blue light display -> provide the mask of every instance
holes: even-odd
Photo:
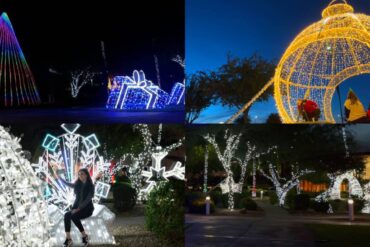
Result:
[[[184,105],[185,103],[185,85],[181,83],[176,83],[173,87],[171,91],[171,93],[167,104],[170,105]]]
[[[183,99],[184,89],[182,92],[180,86],[176,84],[172,90],[171,95],[166,92],[146,78],[144,72],[135,70],[132,77],[126,76],[118,76],[114,77],[108,100],[106,107],[109,109],[132,110],[138,110],[161,109],[165,108],[169,105],[180,104],[184,104],[184,100],[181,100],[181,96]]]

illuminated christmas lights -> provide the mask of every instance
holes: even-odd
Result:
[[[109,109],[134,110],[162,109],[167,107],[170,105],[184,105],[184,100],[185,88],[184,84],[176,83],[173,87],[170,95],[152,82],[146,79],[144,72],[135,70],[132,77],[126,76],[117,76],[113,78],[113,84],[111,89],[106,107]]]
[[[354,8],[345,2],[336,4],[334,0],[322,13],[322,19],[303,30],[293,41],[283,55],[276,69],[275,75],[255,97],[251,100],[236,114],[228,120],[228,124],[233,121],[253,104],[261,95],[265,91],[272,85],[274,85],[274,96],[279,114],[284,123],[296,123],[304,120],[299,118],[298,103],[301,100],[311,100],[317,103],[321,112],[320,122],[335,123],[332,111],[332,99],[336,89],[340,84],[349,78],[363,74],[370,73],[370,17],[367,15],[354,13]]]
[[[46,203],[43,198],[40,188],[41,184],[35,175],[29,162],[25,157],[20,144],[20,139],[13,137],[0,125],[0,246],[51,246],[49,231],[50,229],[48,217]]]
[[[275,188],[279,201],[279,205],[282,207],[284,206],[286,197],[288,192],[293,188],[297,186],[300,183],[299,178],[307,174],[313,173],[314,171],[306,169],[307,170],[301,170],[297,167],[292,166],[291,176],[290,180],[285,179],[280,177],[278,172],[276,171],[276,167],[274,167],[270,162],[269,164],[268,171],[269,171],[267,175],[263,170],[264,169],[259,169],[259,170],[261,174],[272,182]]]
[[[37,105],[41,103],[41,101],[36,87],[33,75],[28,65],[19,43],[16,37],[15,32],[9,19],[6,13],[3,13],[0,17],[0,93],[0,107],[8,107],[24,105]]]
[[[114,214],[106,207],[98,204],[101,198],[107,198],[110,188],[111,177],[109,172],[110,163],[105,162],[102,156],[100,156],[97,150],[100,145],[95,133],[85,137],[75,132],[80,128],[79,124],[61,124],[66,133],[57,137],[48,134],[43,141],[44,152],[38,163],[32,165],[37,175],[43,182],[43,195],[48,204],[48,212],[52,222],[52,233],[54,241],[59,245],[63,239],[64,226],[63,219],[64,213],[71,209],[75,198],[74,190],[63,183],[60,179],[61,178],[70,183],[74,183],[78,178],[78,173],[81,168],[87,168],[95,185],[95,192],[93,200],[95,209],[93,216],[83,221],[90,233],[90,243],[95,244],[110,244],[114,243],[114,238],[107,230],[106,224],[111,222],[114,218]],[[72,227],[72,237],[76,243],[80,242],[80,237],[77,229]]]
[[[172,177],[176,178],[180,180],[185,180],[185,167],[179,162],[175,163],[170,170],[166,171],[166,167],[162,166],[161,162],[168,153],[167,151],[163,151],[159,148],[157,152],[152,153],[152,166],[149,167],[149,171],[142,171],[142,175],[146,180],[147,185],[145,188],[141,189],[139,197],[145,199],[147,196],[155,187],[160,181],[168,181],[168,178]]]
[[[341,185],[344,180],[348,181],[349,188],[349,192],[348,190],[350,196],[356,196],[360,198],[362,198],[364,195],[363,189],[362,189],[361,185],[358,180],[355,176],[355,170],[351,170],[341,174],[328,174],[328,176],[330,180],[330,185],[327,191],[326,191],[319,195],[314,199],[317,201],[325,201],[332,200],[341,199]]]

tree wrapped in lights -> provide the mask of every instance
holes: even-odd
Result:
[[[90,242],[96,244],[110,244],[115,243],[114,237],[109,232],[106,224],[114,220],[115,216],[107,207],[98,204],[101,198],[107,198],[110,188],[110,177],[108,171],[110,164],[105,162],[102,156],[100,156],[97,150],[101,145],[94,133],[86,137],[76,133],[80,126],[79,124],[62,124],[61,127],[67,132],[59,137],[47,134],[43,141],[42,145],[45,150],[38,163],[32,165],[37,175],[43,182],[43,195],[48,204],[48,211],[52,226],[52,230],[57,246],[63,243],[63,236],[64,226],[63,219],[64,213],[70,209],[75,199],[75,195],[73,189],[65,185],[59,178],[61,178],[68,182],[73,183],[78,179],[78,171],[83,168],[88,169],[94,183],[95,189],[95,194],[93,200],[95,209],[93,215],[84,221],[85,228],[91,232],[90,237]],[[77,243],[80,239],[77,228],[73,227],[72,232],[72,237]]]
[[[241,133],[237,134],[233,134],[229,130],[225,130],[224,139],[226,142],[226,146],[222,152],[219,145],[216,140],[216,136],[209,134],[203,136],[205,140],[209,142],[213,147],[215,151],[217,156],[226,172],[227,177],[220,185],[223,194],[228,194],[228,209],[233,211],[234,207],[234,193],[241,193],[242,186],[234,181],[232,168],[231,167],[232,163],[242,135]],[[239,164],[243,164],[242,162]]]
[[[91,72],[87,69],[84,70],[79,70],[71,72],[71,84],[70,82],[71,90],[71,94],[73,98],[77,98],[78,95],[82,87],[89,83],[93,83],[94,76],[97,74],[93,72]]]
[[[298,103],[302,100],[311,100],[317,103],[322,113],[319,121],[331,123],[335,122],[332,112],[332,99],[336,89],[340,84],[349,78],[363,74],[370,73],[370,16],[363,14],[354,13],[354,8],[344,0],[340,3],[334,0],[322,11],[322,19],[303,30],[294,40],[287,49],[281,59],[276,69],[275,75],[257,95],[257,97],[248,102],[245,107],[229,120],[229,122],[233,121],[241,114],[265,91],[274,84],[274,96],[279,114],[284,123],[295,123],[299,121],[299,114]]]
[[[38,91],[36,87],[33,75],[28,65],[19,43],[16,37],[14,30],[7,14],[3,13],[0,17],[0,47],[1,51],[0,56],[1,63],[0,64],[0,106],[7,107],[26,105],[37,105],[41,103]]]
[[[138,196],[138,200],[144,200],[156,184],[157,180],[161,179],[165,180],[169,177],[175,177],[182,180],[184,179],[185,169],[179,162],[175,162],[171,168],[171,170],[166,172],[165,168],[161,166],[161,160],[171,151],[183,145],[184,137],[169,146],[163,147],[161,143],[162,141],[162,123],[158,127],[158,131],[156,137],[151,131],[148,124],[136,124],[132,128],[140,133],[142,141],[142,149],[137,153],[132,152],[127,154],[124,154],[121,159],[122,161],[111,170],[111,175],[113,175],[126,166],[129,168],[129,176],[134,188],[136,191]],[[145,171],[145,170],[151,162],[152,166],[149,166],[149,171]],[[146,186],[142,185],[147,182]]]
[[[261,174],[272,182],[276,190],[276,193],[278,197],[280,206],[283,207],[285,203],[285,199],[288,192],[293,188],[297,186],[300,182],[300,177],[314,172],[314,171],[306,169],[307,170],[300,170],[298,166],[296,167],[292,166],[291,175],[290,181],[285,178],[280,178],[279,173],[276,168],[271,164],[273,163],[269,163],[268,168],[268,174],[264,172],[263,168],[259,170]]]
[[[43,199],[40,189],[41,184],[35,175],[29,162],[25,157],[25,153],[21,150],[20,139],[13,137],[0,125],[0,240],[1,246],[50,246],[49,225],[46,202]]]

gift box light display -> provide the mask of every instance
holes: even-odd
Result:
[[[0,246],[50,246],[49,226],[46,202],[44,200],[40,188],[40,181],[35,175],[29,162],[25,157],[20,144],[19,143],[20,139],[13,137],[0,125]]]
[[[62,124],[61,126],[67,133],[57,137],[47,133],[42,145],[45,150],[43,156],[39,158],[39,163],[32,165],[38,177],[42,179],[43,183],[43,194],[45,199],[48,203],[48,210],[52,225],[52,232],[54,244],[61,245],[65,239],[63,218],[65,212],[69,211],[75,199],[74,191],[59,180],[58,176],[63,178],[67,182],[74,183],[78,177],[78,171],[83,168],[87,168],[95,185],[94,206],[95,208],[94,215],[82,221],[88,232],[91,244],[115,244],[114,238],[108,231],[106,224],[110,223],[114,219],[114,215],[107,207],[98,204],[101,198],[107,198],[110,187],[110,178],[107,174],[110,164],[104,161],[103,157],[99,155],[97,149],[101,146],[94,133],[86,137],[76,133],[80,126],[79,124]],[[71,236],[75,243],[81,243],[80,234],[76,228],[72,228]]]
[[[135,70],[132,77],[126,76],[118,76],[114,77],[108,100],[106,107],[109,109],[135,110],[163,109],[169,106],[180,105],[184,105],[185,99],[184,101],[185,88],[184,84],[176,83],[172,89],[171,94],[169,94],[149,80],[146,79],[144,72]]]
[[[23,105],[36,105],[41,102],[35,83],[34,78],[17,39],[14,30],[7,14],[3,13],[0,17],[0,50],[2,51],[0,54],[0,106],[9,107]]]

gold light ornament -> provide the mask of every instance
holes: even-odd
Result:
[[[308,27],[295,38],[286,51],[279,63],[273,80],[275,94],[274,96],[279,114],[284,123],[295,123],[303,121],[299,117],[298,106],[298,100],[303,99],[307,99],[315,101],[319,106],[321,110],[321,115],[320,122],[335,123],[332,112],[332,99],[336,89],[343,81],[352,77],[363,74],[370,73],[370,16],[362,14],[355,14],[353,7],[345,1],[339,3],[332,1],[329,5],[322,13],[322,19]]]

